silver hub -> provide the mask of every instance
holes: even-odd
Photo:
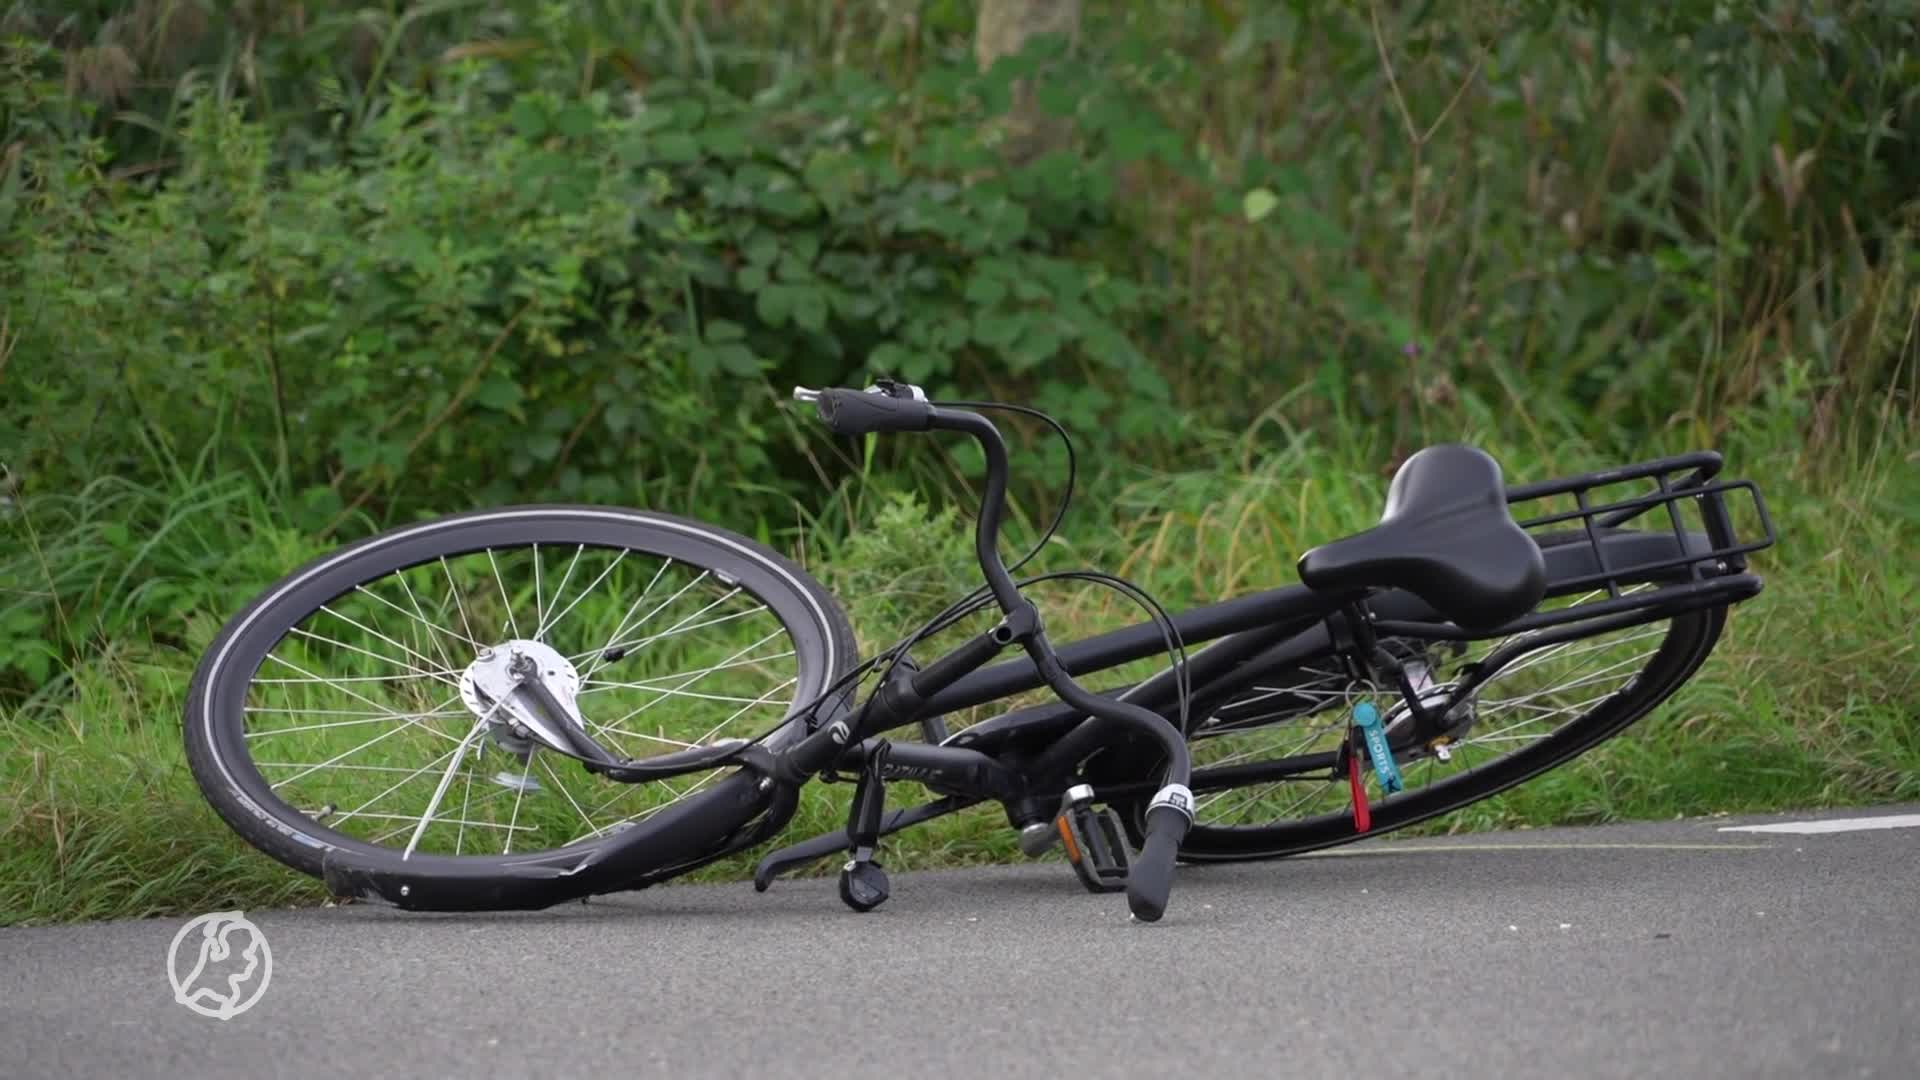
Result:
[[[1440,712],[1440,723],[1449,739],[1460,739],[1470,730],[1476,718],[1473,701],[1469,699],[1449,706],[1457,690],[1455,682],[1438,683],[1434,680],[1429,665],[1417,662],[1407,662],[1406,669],[1422,707],[1430,713]],[[1384,713],[1383,722],[1390,740],[1401,737],[1407,727],[1414,723],[1412,711],[1404,700],[1398,700]],[[1419,756],[1424,750],[1416,747],[1413,756]]]
[[[554,724],[569,723],[581,731],[587,728],[576,704],[581,679],[575,667],[555,649],[541,642],[517,638],[482,651],[459,677],[460,699],[475,716],[487,722],[496,741],[512,751],[530,750],[533,742],[563,749],[569,745]],[[552,717],[526,686],[537,680],[561,707],[562,716]]]

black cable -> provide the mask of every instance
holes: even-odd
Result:
[[[1067,475],[1062,496],[1047,528],[1030,549],[1006,569],[1010,575],[1035,558],[1055,534],[1070,506],[1077,475],[1077,458],[1069,433],[1057,420],[1042,411],[1026,406],[999,402],[957,400],[929,402],[937,407],[982,410],[999,410],[1029,416],[1043,421],[1059,436],[1067,455]],[[916,644],[982,606],[991,590],[984,585],[954,603],[888,650],[889,662],[879,679],[883,685],[891,679],[898,664]]]
[[[1016,581],[1016,588],[1051,580],[1082,580],[1115,589],[1144,607],[1161,635],[1174,672],[1181,732],[1186,732],[1190,714],[1191,688],[1189,664],[1184,643],[1166,608],[1137,584],[1101,571],[1083,570],[1052,572]],[[890,680],[900,661],[921,641],[949,627],[992,602],[991,588],[983,585],[954,602],[893,645],[843,674],[794,715],[810,714],[824,702],[843,692],[851,684],[856,684],[882,660],[888,661],[880,680],[882,684]],[[1009,403],[977,401],[942,401],[932,403],[939,407],[999,410],[1033,417],[1047,424],[1059,436],[1067,455],[1067,475],[1062,496],[1047,527],[1035,544],[1007,569],[1010,574],[1033,560],[1057,532],[1071,503],[1077,476],[1077,457],[1069,433],[1056,419],[1037,409]]]
[[[1186,734],[1190,714],[1191,687],[1189,661],[1184,642],[1170,615],[1158,601],[1137,584],[1114,575],[1091,570],[1053,572],[1020,581],[1021,586],[1048,580],[1083,580],[1115,589],[1147,609],[1150,619],[1160,631],[1174,672],[1181,733]]]
[[[1039,419],[1053,429],[1060,439],[1067,456],[1067,474],[1063,494],[1047,529],[1031,549],[1017,561],[1007,567],[1009,573],[1016,571],[1032,560],[1055,534],[1070,506],[1077,476],[1077,457],[1069,433],[1056,419],[1041,411],[1030,407],[1007,403],[962,400],[931,402],[938,407],[999,410],[1017,413]]]
[[[1051,572],[1017,580],[1016,586],[1022,588],[1052,580],[1082,580],[1112,588],[1138,603],[1148,611],[1149,619],[1159,629],[1175,675],[1180,731],[1188,730],[1192,695],[1189,659],[1184,642],[1170,615],[1158,601],[1137,584],[1104,572],[1089,570]],[[918,642],[939,632],[983,608],[992,601],[991,594],[984,587],[954,603],[889,649],[877,654],[843,676],[795,715],[809,712],[845,688],[849,681],[858,679],[884,659],[891,659],[887,672]]]

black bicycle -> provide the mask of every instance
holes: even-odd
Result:
[[[1567,761],[1625,728],[1675,691],[1710,654],[1732,605],[1761,591],[1744,556],[1773,542],[1773,528],[1752,482],[1716,480],[1722,459],[1709,451],[1514,488],[1481,450],[1446,444],[1418,451],[1396,472],[1378,526],[1308,551],[1298,562],[1300,583],[1170,615],[1128,582],[1091,571],[1016,579],[997,550],[1008,477],[1007,447],[983,411],[1015,405],[928,402],[916,387],[885,381],[870,389],[795,390],[840,435],[934,430],[969,435],[984,452],[987,473],[974,543],[985,584],[877,655],[859,662],[846,616],[820,583],[767,547],[716,526],[663,514],[589,506],[526,506],[469,513],[392,530],[317,559],[272,587],[226,625],[197,668],[185,713],[188,760],[208,800],[249,843],[344,895],[433,910],[528,908],[653,884],[769,840],[796,816],[801,785],[821,777],[855,784],[847,825],[763,857],[755,881],[843,852],[840,895],[856,911],[875,908],[889,892],[875,852],[883,835],[977,804],[998,803],[1029,855],[1060,845],[1088,889],[1124,890],[1136,918],[1161,917],[1176,862],[1261,859],[1335,845],[1463,807]],[[1151,612],[1142,624],[1055,648],[1023,587],[1060,577],[1119,587]],[[924,640],[979,613],[998,620],[943,656],[919,663]],[[1091,690],[1078,680],[1166,655],[1146,676]],[[976,709],[1039,689],[1051,698],[959,727]],[[930,791],[930,802],[887,810],[886,784],[908,780]]]

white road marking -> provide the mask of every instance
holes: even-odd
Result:
[[[1298,857],[1358,857],[1388,854],[1438,854],[1463,851],[1486,852],[1608,850],[1728,851],[1771,850],[1775,845],[1728,842],[1694,843],[1620,842],[1558,843],[1452,843],[1441,845],[1425,845],[1410,841],[1383,840],[1377,845],[1358,845],[1353,847],[1306,853]]]
[[[1720,827],[1719,832],[1781,833],[1807,835],[1872,830],[1920,827],[1920,814],[1904,814],[1873,817],[1791,822],[1757,825]]]

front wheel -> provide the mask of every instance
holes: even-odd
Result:
[[[613,782],[515,731],[473,694],[469,668],[502,648],[538,658],[546,685],[573,697],[592,737],[619,757],[643,758],[738,738],[762,737],[774,751],[800,735],[793,711],[819,695],[852,663],[855,644],[844,613],[823,586],[777,553],[734,533],[671,515],[581,505],[492,509],[395,529],[320,558],[270,588],[224,628],[197,667],[184,716],[188,762],[205,796],[247,841],[291,867],[318,876],[330,855],[363,860],[415,859],[439,873],[480,881],[550,855],[584,859],[619,833],[717,784],[731,768],[638,785]]]

